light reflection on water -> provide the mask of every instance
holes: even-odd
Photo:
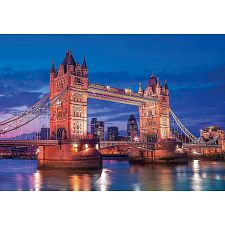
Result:
[[[202,182],[201,178],[202,179],[199,173],[199,160],[193,160],[193,169],[194,173],[192,179],[193,180],[192,183],[192,189],[195,191],[201,191],[202,189]]]
[[[102,191],[115,190],[131,190],[135,191],[148,190],[163,190],[167,191],[172,190],[192,190],[196,191],[207,190],[225,190],[225,162],[214,162],[195,160],[186,165],[129,165],[128,161],[104,160],[102,170],[96,171],[89,171],[57,170],[37,170],[37,162],[34,160],[0,160],[0,190],[28,190],[32,191],[55,190],[87,191],[94,190]]]

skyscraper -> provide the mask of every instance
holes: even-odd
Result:
[[[108,137],[108,141],[117,141],[118,139],[118,127],[108,127],[107,132]]]
[[[138,126],[135,118],[133,114],[131,114],[128,120],[127,125],[127,134],[128,140],[134,140],[135,137],[138,137]]]
[[[92,133],[94,138],[97,139],[97,138],[101,141],[105,140],[104,139],[104,122],[102,121],[97,121],[97,118],[92,118],[91,125],[91,133]]]

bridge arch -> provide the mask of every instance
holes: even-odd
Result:
[[[67,138],[67,133],[65,128],[58,128],[57,131],[57,139],[61,141],[64,140],[68,139]]]

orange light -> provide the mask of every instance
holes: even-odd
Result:
[[[88,144],[85,144],[86,151],[88,148]]]
[[[76,153],[78,150],[78,144],[74,143],[76,144],[73,144],[74,150]]]

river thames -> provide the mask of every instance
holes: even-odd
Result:
[[[0,161],[0,191],[68,191],[66,190],[74,191],[127,191],[202,191],[225,190],[225,162],[213,161],[206,161],[196,160],[190,161],[188,165],[130,165],[127,160],[103,160],[103,167],[101,171],[82,171],[76,172],[68,170],[37,170],[37,160],[27,160],[5,159]]]

